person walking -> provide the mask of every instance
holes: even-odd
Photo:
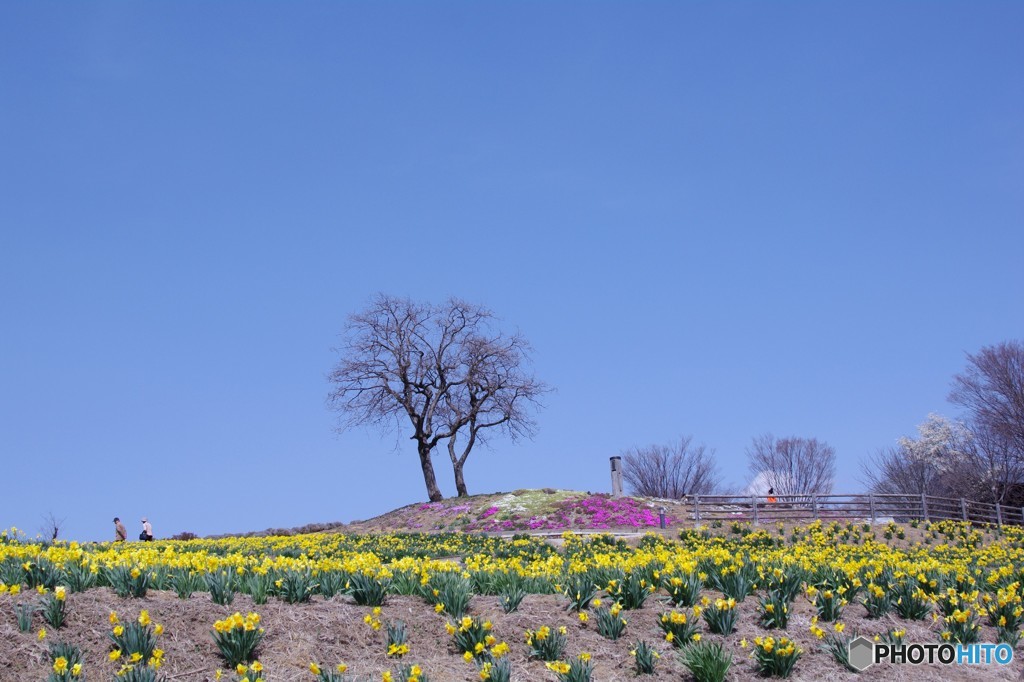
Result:
[[[124,542],[127,538],[127,533],[126,529],[118,517],[114,517],[113,521],[115,525],[115,542]]]
[[[142,517],[142,532],[140,535],[140,540],[149,541],[153,541],[152,525],[148,521],[147,517]]]

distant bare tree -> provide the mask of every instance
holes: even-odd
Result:
[[[978,481],[981,487],[986,489],[993,501],[1002,502],[1011,485],[1024,482],[1024,343],[1016,340],[982,348],[977,354],[967,356],[968,368],[955,376],[949,400],[966,410],[966,424],[973,437],[973,456],[984,480]]]
[[[43,518],[43,524],[40,529],[41,536],[48,538],[53,541],[57,540],[61,529],[67,518],[57,518],[52,512],[48,512]]]
[[[530,346],[520,334],[506,335],[494,329],[495,316],[484,307],[452,299],[441,305],[426,304],[380,294],[365,311],[350,316],[340,360],[328,377],[334,386],[328,397],[329,406],[342,413],[342,426],[400,424],[409,419],[429,498],[433,501],[442,500],[430,456],[438,444],[447,439],[459,496],[469,495],[462,475],[465,463],[475,444],[486,441],[487,429],[498,429],[513,438],[531,434],[535,425],[530,415],[547,387],[527,372]]]
[[[692,444],[692,436],[684,436],[676,443],[669,445],[652,445],[642,448],[636,447],[623,453],[623,476],[635,495],[671,499],[677,499],[687,495],[704,495],[713,494],[719,486],[720,476],[713,459],[714,451],[703,444]]]
[[[910,459],[901,447],[892,447],[880,450],[861,463],[862,475],[861,479],[871,492],[883,494],[945,495],[946,482],[940,471],[927,461]]]
[[[954,378],[949,400],[966,410],[965,421],[953,421],[932,413],[919,427],[917,438],[900,437],[898,447],[881,451],[862,465],[863,479],[873,491],[883,493],[925,494],[949,497],[968,497],[979,501],[1001,503],[1024,481],[1024,343],[1012,341],[982,348],[976,355],[967,354],[968,368]]]
[[[975,500],[992,503],[1005,503],[1015,487],[1024,481],[1024,457],[1014,449],[1011,442],[996,431],[985,429],[979,429],[973,433],[969,455],[969,466],[965,467],[961,479],[970,486],[969,493]],[[960,496],[967,496],[967,485],[960,487]]]
[[[835,470],[835,450],[826,443],[813,438],[809,439],[794,437],[776,438],[770,433],[755,438],[747,452],[750,471],[755,476],[761,475],[778,496],[796,496],[814,494],[827,494],[831,492]]]

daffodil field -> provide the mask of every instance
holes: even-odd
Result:
[[[805,526],[735,524],[684,530],[673,536],[650,534],[630,543],[610,535],[565,534],[553,542],[525,535],[506,539],[469,533],[344,535],[336,534],[137,543],[37,544],[12,531],[0,535],[0,680],[309,680],[313,681],[546,680],[553,682],[641,679],[853,678],[845,646],[857,633],[883,642],[1004,642],[1016,646],[1024,623],[1024,530],[944,522],[913,525],[815,522]],[[975,679],[1017,679],[1022,667],[1014,664],[975,669]],[[901,669],[902,679],[929,679],[950,674],[936,665]]]

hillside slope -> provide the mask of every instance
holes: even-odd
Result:
[[[609,495],[546,488],[539,490],[519,490],[507,493],[496,493],[411,504],[365,521],[355,521],[345,527],[346,532],[410,531],[415,532],[453,531],[500,533],[527,531],[604,530],[632,531],[657,528],[660,524],[659,507],[666,508],[666,526],[671,526],[688,517],[681,501],[633,497],[613,498]]]

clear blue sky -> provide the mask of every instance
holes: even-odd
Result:
[[[186,530],[202,534],[364,518],[426,497],[411,440],[366,429],[335,435],[336,417],[325,408],[326,378],[345,319],[380,291],[435,302],[453,294],[488,306],[533,341],[537,375],[554,387],[534,441],[475,452],[465,470],[471,493],[546,486],[608,490],[608,458],[626,448],[691,435],[716,449],[728,484],[746,483],[745,447],[761,432],[822,438],[838,450],[839,491],[859,490],[859,461],[936,412],[956,416],[945,395],[967,352],[1024,335],[1024,3],[969,2],[745,3],[309,3],[3,3],[0,8],[0,522],[36,533],[46,512],[65,518],[68,538],[109,539],[116,514],[137,534],[139,517],[148,514],[159,537]],[[447,459],[436,460],[443,491],[455,493]]]

